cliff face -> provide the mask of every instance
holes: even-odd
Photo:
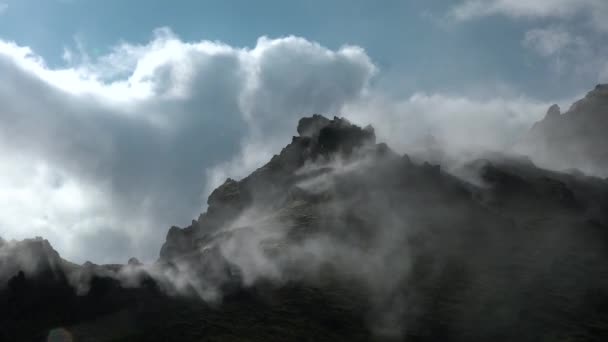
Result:
[[[186,228],[171,227],[155,265],[142,265],[133,259],[128,265],[86,265],[61,269],[67,280],[41,286],[28,274],[12,274],[11,284],[26,284],[0,292],[0,306],[9,308],[0,313],[0,340],[18,335],[20,340],[43,339],[51,328],[64,325],[78,338],[98,337],[101,331],[110,339],[137,340],[307,340],[517,341],[566,340],[583,336],[603,340],[608,334],[608,269],[604,266],[608,258],[608,182],[578,174],[554,172],[536,167],[529,159],[492,154],[463,166],[457,178],[443,171],[439,165],[413,163],[407,155],[399,155],[384,144],[376,142],[373,127],[360,128],[343,119],[317,115],[299,120],[296,137],[266,164],[241,180],[228,179],[208,197],[208,210]],[[549,116],[562,119],[556,107],[552,108]],[[40,258],[57,259],[41,253]]]
[[[604,177],[608,176],[608,133],[608,85],[599,85],[582,99],[574,103],[567,112],[561,113],[558,105],[553,105],[548,111],[544,119],[536,123],[520,145],[520,151],[531,156],[548,166],[561,169],[578,169],[593,174]]]

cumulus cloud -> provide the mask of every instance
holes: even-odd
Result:
[[[69,258],[81,261],[91,254],[98,262],[123,261],[131,254],[148,259],[154,258],[170,224],[182,224],[202,211],[205,183],[205,170],[234,156],[246,141],[257,136],[272,136],[274,142],[289,136],[286,125],[304,113],[337,111],[344,103],[359,96],[376,68],[362,49],[348,46],[333,51],[301,38],[291,37],[276,39],[260,38],[254,48],[235,48],[219,42],[183,42],[168,29],[159,29],[149,43],[140,45],[125,43],[116,46],[110,54],[95,59],[77,58],[78,52],[67,53],[73,63],[64,68],[51,69],[30,48],[0,40],[0,73],[4,76],[0,86],[0,148],[4,151],[1,163],[12,167],[2,169],[2,202],[9,204],[9,209],[0,211],[1,234],[7,238],[21,238],[34,235],[45,235]],[[278,135],[261,132],[271,122]]]
[[[169,226],[186,224],[204,210],[206,197],[214,187],[229,177],[242,177],[261,166],[288,143],[301,116],[316,113],[342,115],[361,125],[374,124],[380,138],[404,153],[418,146],[417,141],[430,134],[438,137],[455,151],[480,147],[500,149],[506,146],[542,115],[549,104],[524,97],[509,97],[480,100],[466,97],[419,93],[401,98],[388,97],[369,83],[378,71],[362,47],[346,46],[333,50],[302,38],[288,37],[273,39],[261,37],[253,48],[240,48],[212,41],[185,42],[165,28],[156,30],[152,39],[144,44],[120,43],[105,55],[91,59],[81,43],[64,54],[67,65],[62,68],[51,68],[28,47],[0,40],[0,103],[0,163],[7,166],[0,169],[0,235],[6,239],[44,236],[67,258],[79,262],[90,259],[96,262],[123,262],[133,255],[148,261],[155,259]]]

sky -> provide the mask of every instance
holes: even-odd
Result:
[[[262,165],[290,141],[300,117],[315,113],[344,116],[361,125],[373,124],[379,138],[403,153],[426,134],[437,135],[455,149],[478,147],[501,149],[511,144],[555,102],[565,108],[608,77],[608,0],[536,0],[316,1],[285,1],[35,0],[0,0],[0,237],[8,240],[45,236],[64,257],[77,262],[125,262],[131,256],[153,262],[170,226],[185,226],[205,210],[207,194],[227,177],[241,178]]]

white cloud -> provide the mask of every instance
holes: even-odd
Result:
[[[297,117],[314,112],[331,112],[359,96],[376,69],[362,49],[348,46],[333,51],[301,38],[291,37],[276,39],[261,38],[253,48],[236,48],[215,41],[184,42],[167,29],[159,29],[149,43],[141,45],[123,43],[107,55],[93,60],[78,58],[71,52],[72,65],[61,69],[51,69],[30,48],[0,40],[0,103],[0,133],[1,165],[12,165],[0,169],[1,186],[0,235],[7,239],[41,235],[47,237],[68,257],[80,261],[90,258],[96,261],[123,261],[132,254],[149,260],[155,256],[170,224],[185,224],[202,210],[206,170],[236,154],[243,142],[264,137],[266,142],[285,144]]]
[[[533,1],[525,0],[464,0],[450,9],[449,16],[460,21],[464,21],[486,16],[495,15],[503,15],[515,18],[550,18],[571,19],[578,15],[583,15],[588,17],[593,28],[602,31],[608,31],[608,23],[605,19],[608,15],[608,2],[601,0],[537,0]]]
[[[8,4],[0,2],[0,15],[1,15],[7,12],[9,7]]]
[[[552,56],[559,54],[565,49],[574,47],[576,45],[585,45],[586,43],[582,37],[575,36],[563,28],[553,27],[549,27],[549,28],[535,29],[526,32],[523,42],[524,46],[533,50],[545,57]]]
[[[461,0],[449,10],[448,17],[457,21],[467,21],[482,17],[500,15],[515,19],[528,19],[530,23],[542,23],[543,27],[536,27],[527,31],[522,39],[522,43],[525,48],[544,58],[553,71],[560,77],[567,74],[575,79],[596,82],[606,82],[607,80],[602,71],[606,64],[606,56],[608,52],[606,40],[608,32],[608,1],[602,0],[540,0],[536,1],[518,0]]]
[[[522,42],[524,47],[538,55],[544,59],[544,63],[548,62],[551,67],[559,76],[568,73],[575,78],[600,82],[606,82],[607,78],[603,75],[603,71],[608,63],[605,56],[608,54],[608,48],[603,44],[601,37],[585,36],[576,34],[561,26],[551,26],[544,28],[537,28],[527,31]]]
[[[521,0],[466,0],[452,9],[452,14],[455,18],[465,20],[471,19],[476,17],[499,14],[515,17],[565,17],[573,15],[577,12],[590,6],[598,5],[595,0],[545,0],[529,1]]]

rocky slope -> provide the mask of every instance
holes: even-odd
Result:
[[[268,163],[240,181],[228,179],[208,197],[208,210],[186,228],[171,227],[155,265],[141,265],[134,260],[127,265],[61,267],[61,277],[44,284],[25,273],[13,275],[0,297],[0,340],[44,340],[53,328],[52,334],[70,334],[77,340],[240,340],[350,340],[473,341],[605,340],[608,335],[608,251],[607,239],[608,183],[602,179],[539,169],[527,158],[492,154],[463,166],[454,177],[436,165],[415,163],[375,140],[373,127],[360,128],[341,118],[330,119],[317,115],[299,121],[296,138]]]

